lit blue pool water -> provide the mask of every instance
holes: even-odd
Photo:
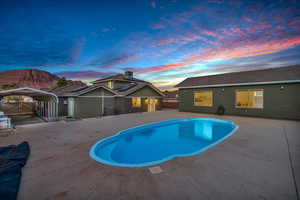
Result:
[[[189,156],[197,154],[206,150],[222,141],[234,133],[238,127],[232,121],[209,118],[185,118],[148,124],[124,130],[111,137],[99,141],[90,149],[90,156],[97,161],[109,165],[125,167],[140,167],[154,165],[171,159],[180,156]]]

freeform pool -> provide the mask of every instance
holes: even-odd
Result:
[[[97,161],[108,165],[124,167],[143,167],[158,164],[179,156],[189,156],[197,154],[204,151],[213,146],[219,143],[231,135],[237,130],[238,126],[231,121],[211,118],[185,118],[159,122],[139,126],[121,131],[115,135],[104,139],[94,144],[90,151],[90,157]]]

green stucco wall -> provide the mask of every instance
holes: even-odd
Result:
[[[209,88],[179,89],[179,111],[192,112],[216,113],[218,105],[222,105],[226,108],[225,114],[234,115],[240,115],[273,118],[292,119],[296,119],[300,120],[300,84],[276,84],[272,85],[263,85],[243,86],[227,87],[213,88]],[[264,109],[246,108],[235,108],[235,91],[240,89],[263,89],[264,91],[263,102],[264,100]],[[194,91],[213,90],[213,107],[206,107],[194,106]],[[284,88],[280,89],[282,85]]]

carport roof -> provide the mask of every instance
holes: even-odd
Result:
[[[0,91],[0,97],[16,95],[17,96],[29,96],[35,98],[33,99],[45,98],[49,100],[49,99],[53,99],[54,101],[58,102],[58,97],[54,93],[48,92],[45,91],[32,88],[25,87],[23,88],[19,88],[15,89],[5,90]]]

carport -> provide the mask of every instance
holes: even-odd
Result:
[[[33,100],[33,105],[32,110],[19,109],[17,112],[15,111],[12,112],[3,110],[5,114],[11,117],[16,116],[31,114],[39,116],[41,118],[46,121],[54,121],[58,119],[58,97],[53,93],[45,91],[32,88],[26,88],[28,87],[24,88],[21,88],[8,90],[4,90],[0,91],[0,99],[2,100],[4,97],[9,96],[27,96],[32,98]],[[1,111],[2,103],[1,105],[0,109]]]

